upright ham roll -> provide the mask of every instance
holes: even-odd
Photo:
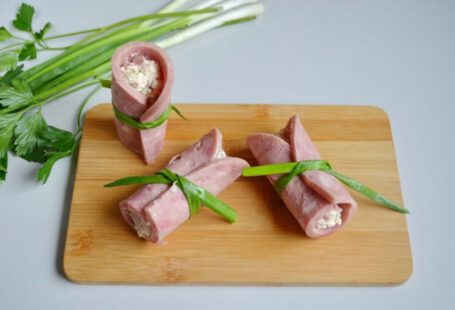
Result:
[[[142,42],[134,42],[121,46],[112,57],[112,102],[115,108],[134,119],[143,123],[155,121],[169,108],[171,92],[174,82],[173,65],[164,50],[154,44]],[[140,130],[115,119],[118,137],[123,144],[128,148],[142,156],[147,164],[151,163],[162,148],[167,125],[167,121],[154,128]]]
[[[308,171],[292,179],[292,180],[281,194],[281,198],[307,235],[312,238],[319,238],[330,234],[338,230],[352,219],[357,209],[357,204],[339,181],[334,177],[321,171]],[[319,153],[300,122],[298,116],[293,116],[289,121],[286,127],[277,135],[262,133],[249,136],[246,143],[259,164],[263,165],[306,160],[321,160]],[[281,175],[272,175],[267,178],[273,186],[277,182]]]
[[[166,236],[177,228],[189,218],[190,214],[189,206],[185,196],[178,186],[174,185],[150,184],[141,187],[128,198],[120,202],[120,209],[124,218],[136,231],[139,236],[149,241],[156,242],[162,241]],[[195,184],[215,195],[221,192],[236,180],[241,174],[242,169],[248,166],[247,162],[242,159],[233,157],[227,157],[222,147],[222,135],[218,129],[213,129],[189,148],[180,154],[174,156],[166,167],[173,172],[182,175]]]

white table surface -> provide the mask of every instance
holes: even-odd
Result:
[[[0,186],[0,309],[225,309],[296,309],[304,307],[310,309],[334,308],[341,309],[448,309],[453,299],[453,286],[455,275],[455,243],[452,238],[455,207],[453,201],[455,165],[455,82],[455,1],[265,1],[266,15],[255,22],[217,30],[169,50],[175,64],[176,82],[173,94],[174,102],[279,103],[316,103],[374,105],[382,107],[390,117],[395,143],[405,205],[413,212],[407,217],[414,260],[414,273],[407,283],[394,287],[244,287],[79,285],[69,282],[62,274],[62,255],[75,167],[68,158],[56,165],[48,184],[40,186],[33,180],[37,166],[11,156],[7,182]],[[163,1],[122,1],[118,0],[82,1],[32,0],[38,12],[35,24],[40,26],[49,20],[55,25],[54,34],[104,25],[123,18],[148,13],[161,5]],[[49,124],[73,130],[76,110],[84,93],[79,93],[65,98],[46,107],[44,112]],[[13,20],[19,0],[2,0],[0,4],[0,27]],[[108,102],[110,98],[108,91],[102,91],[93,102]]]

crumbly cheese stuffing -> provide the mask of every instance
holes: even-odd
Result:
[[[133,222],[134,223],[134,227],[139,237],[144,238],[150,238],[151,234],[150,224],[146,222],[142,217],[135,213],[130,211],[128,211],[128,215]]]
[[[226,152],[223,150],[225,149],[221,149],[218,153],[216,157],[217,158],[226,158],[227,156]]]
[[[159,86],[160,70],[158,64],[152,60],[144,59],[142,63],[138,64],[131,62],[127,63],[120,68],[123,73],[127,79],[129,84],[139,92],[145,95],[149,95],[153,90]]]
[[[342,224],[342,216],[341,218],[342,209],[336,205],[335,209],[330,210],[328,214],[320,218],[317,222],[317,228],[321,230],[324,230],[332,228],[338,225],[338,226]]]

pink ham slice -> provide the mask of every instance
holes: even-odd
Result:
[[[144,185],[129,197],[120,203],[120,209],[123,216],[130,225],[135,228],[140,236],[149,241],[160,242],[170,233],[176,229],[189,218],[190,214],[186,199],[182,191],[175,185],[170,186],[158,184]],[[226,157],[222,148],[222,135],[218,129],[213,129],[189,148],[180,154],[172,158],[167,167],[173,172],[183,175],[192,182],[204,188],[215,195],[221,192],[239,177],[243,168],[248,166],[247,162],[240,158]]]
[[[338,230],[352,219],[357,209],[357,205],[348,192],[337,179],[330,175],[320,171],[309,171],[292,180],[281,194],[281,198],[307,235],[312,238],[319,238],[330,234]],[[260,165],[307,160],[320,160],[320,155],[296,115],[289,120],[287,125],[281,132],[281,136],[269,134],[256,134],[248,137],[247,142],[249,148]],[[322,219],[328,219],[331,211],[335,212],[341,208],[341,224],[332,227],[322,228],[317,223]],[[268,176],[268,180],[274,185],[282,175]]]
[[[223,153],[222,144],[222,135],[220,131],[215,128],[205,135],[197,142],[193,144],[190,148],[172,158],[166,167],[170,170],[184,176],[206,163],[218,158]],[[120,202],[120,209],[124,218],[130,225],[134,227],[134,224],[131,219],[131,214],[135,214],[140,217],[144,208],[161,194],[169,188],[169,186],[160,184],[150,184],[142,186],[128,198]]]
[[[170,103],[171,90],[174,82],[174,76],[172,63],[164,50],[154,44],[142,42],[133,42],[123,46],[116,51],[112,58],[112,102],[115,107],[122,112],[142,122],[150,122],[155,120],[166,111]],[[128,148],[142,156],[144,160],[147,164],[151,163],[162,148],[167,124],[166,122],[157,127],[144,130],[140,130],[131,127],[115,119],[118,137],[123,144]],[[160,68],[163,88],[158,96],[146,95],[134,89],[129,83],[120,68],[127,62],[133,62],[141,58],[154,60]]]

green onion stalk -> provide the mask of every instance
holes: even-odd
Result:
[[[132,41],[151,41],[164,48],[168,48],[188,40],[216,28],[251,20],[262,14],[264,10],[263,5],[258,0],[206,0],[187,8],[188,0],[174,0],[156,13],[139,16],[123,20],[104,27],[96,28],[60,35],[46,36],[51,26],[49,22],[40,32],[33,32],[31,22],[34,8],[23,3],[13,24],[17,29],[30,33],[34,39],[30,41],[11,35],[4,27],[0,27],[0,41],[11,40],[20,41],[1,48],[0,61],[0,70],[9,69],[0,79],[0,181],[5,180],[7,168],[7,149],[12,150],[17,155],[28,160],[43,162],[50,158],[50,154],[57,152],[60,146],[42,140],[41,133],[49,128],[41,115],[41,107],[46,104],[76,91],[102,83],[105,85],[111,70],[111,57],[119,46]],[[23,66],[16,66],[15,59],[9,59],[17,56],[19,60],[33,59],[40,50],[62,50],[61,53],[33,67],[23,70]],[[63,37],[82,36],[76,43],[65,47],[49,47],[48,43]],[[30,112],[38,115],[24,120]],[[79,144],[79,138],[74,135],[75,144]],[[54,131],[54,141],[59,141]],[[47,180],[47,176],[39,180],[43,181]],[[37,152],[44,153],[37,157]]]
[[[278,179],[275,185],[275,189],[279,195],[281,194],[292,180],[294,178],[303,173],[308,171],[319,170],[331,175],[350,188],[371,200],[391,210],[402,213],[410,213],[406,208],[382,195],[374,190],[351,178],[333,170],[331,166],[327,161],[321,160],[304,160],[304,161],[284,163],[275,164],[251,167],[243,169],[242,175],[246,177],[277,175],[285,174]]]

